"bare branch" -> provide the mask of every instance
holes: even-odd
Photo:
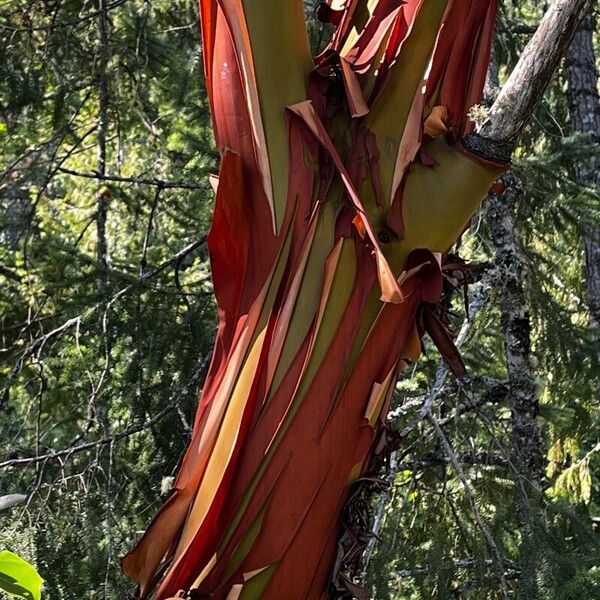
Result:
[[[495,558],[495,563],[494,567],[497,569],[500,580],[502,597],[507,600],[510,596],[504,570],[504,561],[497,545],[489,529],[482,516],[478,506],[475,492],[461,465],[461,464],[450,443],[437,421],[434,415],[429,411],[427,416],[436,434],[458,477],[463,485],[467,499],[471,508],[475,520]]]
[[[547,85],[581,22],[591,7],[591,0],[555,0],[544,16],[537,30],[523,52],[521,57],[506,83],[503,87],[490,112],[490,118],[481,131],[481,136],[502,143],[513,142],[519,135],[526,121],[544,92]]]
[[[459,569],[471,569],[480,567],[483,563],[487,568],[493,566],[493,561],[489,559],[483,560],[478,560],[474,558],[464,558],[460,559],[456,559],[447,563],[443,563],[434,565],[427,565],[417,566],[413,568],[390,572],[391,578],[397,578],[412,577],[416,575],[421,575],[430,573],[436,571],[453,571]],[[511,571],[517,571],[516,567],[511,561],[505,560],[505,568]]]
[[[481,394],[474,397],[469,393],[467,395],[467,401],[453,409],[449,415],[439,420],[438,423],[442,427],[456,420],[456,418],[481,407],[487,404],[495,404],[504,400],[508,393],[508,382],[503,380],[494,380],[486,382],[487,386]]]
[[[122,431],[95,441],[86,443],[56,451],[52,451],[36,456],[8,460],[0,463],[0,469],[36,464],[47,460],[68,457],[74,454],[114,444],[116,442],[150,428],[154,426],[168,414],[178,409],[182,401],[190,395],[200,383],[206,371],[211,357],[210,353],[200,360],[190,379],[181,389],[173,401],[151,418],[143,422],[132,426]]]
[[[17,273],[11,269],[0,264],[0,275],[2,275],[7,278],[17,282],[20,282],[23,278]]]
[[[27,496],[20,494],[10,494],[8,495],[0,496],[0,511],[8,509],[26,500]]]
[[[126,177],[113,175],[101,174],[97,172],[87,173],[77,171],[62,167],[58,167],[58,171],[73,176],[104,181],[109,181],[121,183],[127,183],[154,186],[165,189],[176,189],[205,190],[209,188],[208,184],[200,184],[182,181],[169,181],[156,178]]]

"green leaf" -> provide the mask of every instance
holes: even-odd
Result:
[[[3,550],[0,554],[0,589],[15,597],[27,600],[40,600],[41,596],[41,586],[44,580],[40,576],[32,565],[12,552]]]

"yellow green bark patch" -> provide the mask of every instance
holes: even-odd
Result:
[[[271,388],[271,393],[276,392],[307,334],[314,319],[318,306],[324,272],[325,261],[333,246],[336,211],[333,207],[331,202],[326,202],[320,209],[317,227],[298,295],[281,354]]]
[[[276,570],[277,564],[275,563],[263,569],[259,572],[248,579],[243,585],[242,590],[239,596],[239,600],[260,600],[263,594],[266,590],[272,577]]]
[[[225,582],[229,580],[241,565],[243,561],[249,553],[252,546],[257,538],[260,531],[267,508],[266,505],[256,517],[236,547],[232,554],[222,579]]]
[[[264,0],[242,0],[248,33],[250,38],[254,71],[266,144],[266,148],[259,148],[259,152],[266,152],[270,168],[273,200],[274,222],[278,233],[284,218],[287,197],[289,156],[289,141],[286,122],[284,116],[286,106],[305,100],[307,78],[313,65],[309,49],[302,2],[294,0],[271,0],[266,7]]]
[[[448,0],[425,0],[416,17],[412,30],[403,45],[399,56],[392,68],[386,87],[366,118],[366,124],[377,137],[380,154],[380,166],[383,194],[386,201],[390,200],[394,171],[399,147],[415,94],[422,83],[427,66],[431,56]]]

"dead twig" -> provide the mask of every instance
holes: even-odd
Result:
[[[0,469],[10,468],[33,465],[55,459],[68,458],[74,454],[107,446],[111,446],[115,443],[152,427],[173,411],[178,409],[179,405],[195,390],[204,376],[211,357],[210,353],[200,360],[190,379],[180,390],[172,402],[148,420],[131,426],[124,430],[98,440],[59,450],[46,452],[37,456],[12,459],[0,463]]]

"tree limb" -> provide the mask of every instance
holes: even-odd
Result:
[[[591,7],[591,0],[555,0],[544,16],[537,30],[523,52],[520,59],[490,110],[490,117],[479,133],[480,137],[499,143],[512,143],[518,137],[526,121],[543,94],[547,85],[581,22]]]
[[[460,463],[450,443],[433,414],[429,411],[427,416],[435,432],[459,479],[463,483],[464,490],[475,520],[495,559],[494,567],[497,569],[501,585],[501,595],[504,600],[508,599],[509,595],[504,568],[504,560],[490,530],[484,520],[478,507],[475,492]]]
[[[417,575],[425,575],[432,572],[443,571],[453,571],[459,569],[471,569],[478,568],[483,565],[489,568],[494,566],[494,562],[490,559],[486,559],[482,560],[478,558],[464,558],[452,560],[448,562],[434,565],[426,565],[416,566],[412,568],[390,572],[390,578],[397,579],[395,578],[413,577]],[[505,569],[512,571],[517,571],[515,566],[510,560],[504,560]]]
[[[0,511],[8,509],[26,500],[27,496],[20,494],[10,494],[8,495],[0,496]]]
[[[7,278],[12,280],[18,282],[22,281],[22,277],[16,272],[11,269],[0,264],[0,275],[2,275]]]
[[[470,451],[457,454],[456,457],[461,465],[470,466],[483,466],[488,467],[493,466],[508,467],[509,465],[507,457],[503,455],[489,452],[480,452]],[[430,468],[450,465],[452,462],[452,457],[443,453],[430,453],[421,458],[397,464],[397,472],[406,470],[415,471],[421,471]]]
[[[93,179],[101,181],[110,181],[120,183],[127,183],[153,186],[165,189],[178,189],[201,190],[208,189],[208,184],[204,183],[194,183],[182,181],[169,181],[156,178],[126,177],[103,174],[97,172],[85,173],[62,167],[58,167],[58,171],[70,175],[83,178]]]

